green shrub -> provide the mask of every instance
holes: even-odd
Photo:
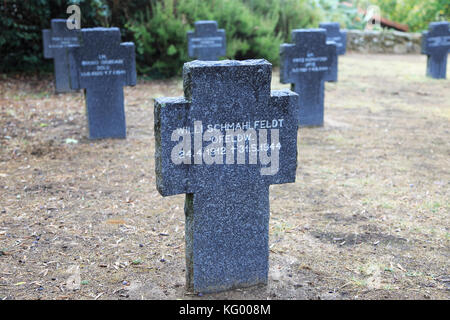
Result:
[[[138,71],[152,77],[169,77],[180,73],[184,62],[188,61],[186,31],[194,29],[194,23],[198,20],[216,20],[220,28],[225,28],[227,39],[227,57],[236,59],[259,58],[263,57],[276,63],[278,59],[278,49],[281,42],[281,37],[274,33],[275,23],[271,20],[255,14],[241,1],[237,0],[204,2],[197,0],[188,0],[177,2],[170,0],[153,1],[147,10],[138,14],[135,19],[126,24],[126,28],[133,33],[138,55]]]
[[[34,72],[37,68],[41,68],[42,54],[39,53],[41,46],[41,38],[40,34],[41,30],[44,26],[42,17],[49,17],[51,14],[49,7],[43,3],[39,1],[34,5],[30,5],[28,1],[13,1],[3,2],[0,2],[0,11],[2,14],[0,18],[0,28],[1,32],[0,41],[0,55],[1,59],[0,66],[0,71],[6,72],[15,70],[22,71],[30,70]],[[49,68],[49,63],[45,67]]]

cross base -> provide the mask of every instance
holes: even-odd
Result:
[[[186,280],[187,288],[195,292],[210,293],[268,283],[268,261],[269,251],[268,244],[269,210],[269,187],[250,183],[237,188],[233,181],[227,181],[225,186],[214,186],[214,189],[206,189],[201,192],[186,195],[185,205],[186,225]]]

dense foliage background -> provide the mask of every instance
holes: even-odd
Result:
[[[430,21],[448,19],[450,10],[448,0],[355,0],[186,0],[38,0],[31,1],[21,0],[0,0],[0,72],[47,72],[52,70],[52,61],[43,59],[41,30],[49,27],[51,18],[67,18],[66,9],[69,4],[76,4],[80,6],[82,15],[82,27],[105,26],[116,26],[121,28],[124,41],[134,41],[136,45],[138,72],[150,77],[169,77],[180,73],[183,63],[189,60],[187,54],[186,31],[193,29],[193,25],[196,20],[217,20],[220,28],[226,29],[227,41],[227,57],[237,59],[264,58],[277,65],[279,61],[279,44],[290,40],[291,29],[315,27],[322,21],[339,21],[344,28],[362,29],[365,24],[364,18],[356,8],[365,8],[371,3],[379,6],[384,17],[409,25],[412,32],[426,29]],[[340,2],[354,3],[352,8]]]
[[[411,31],[421,31],[427,29],[429,22],[441,20],[449,20],[450,16],[450,0],[374,0],[370,0],[371,3],[380,7],[383,17],[408,25]]]

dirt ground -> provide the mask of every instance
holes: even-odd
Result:
[[[299,132],[297,180],[295,184],[276,185],[270,188],[271,217],[270,222],[270,272],[268,285],[210,295],[195,296],[185,291],[184,218],[184,195],[163,198],[155,189],[153,115],[153,97],[182,95],[181,79],[166,81],[139,81],[138,86],[125,88],[128,139],[122,140],[88,141],[83,93],[54,95],[52,78],[13,78],[0,75],[0,299],[337,299],[450,299],[450,80],[433,80],[425,77],[426,58],[422,56],[348,54],[340,58],[339,83],[326,83],[325,110],[325,126],[321,128],[301,128]],[[274,70],[273,89],[290,87],[279,83],[279,72]]]

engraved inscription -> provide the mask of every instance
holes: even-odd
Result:
[[[260,120],[225,123],[220,123],[203,125],[201,121],[194,121],[193,131],[190,127],[179,128],[173,131],[171,136],[171,140],[178,143],[173,147],[171,154],[171,158],[174,164],[226,164],[245,164],[248,157],[248,164],[258,164],[258,158],[261,165],[270,165],[269,167],[261,168],[261,175],[273,175],[277,173],[279,169],[279,153],[281,148],[280,137],[280,131],[283,127],[284,119],[273,119],[269,120]],[[210,143],[203,148],[203,142]]]
[[[98,59],[92,60],[85,60],[81,61],[82,70],[80,73],[81,77],[87,77],[110,76],[114,76],[123,75],[127,73],[124,67],[124,59],[110,59],[104,54],[99,54]]]

